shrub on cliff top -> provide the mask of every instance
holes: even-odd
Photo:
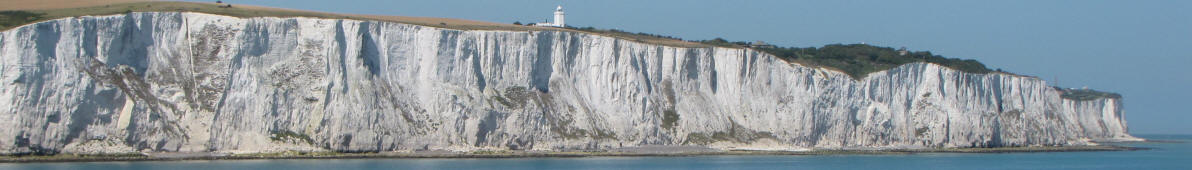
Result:
[[[827,67],[840,70],[855,78],[859,79],[870,73],[886,70],[908,63],[919,62],[933,63],[968,73],[986,73],[995,72],[976,60],[966,59],[947,58],[925,51],[905,52],[905,55],[898,50],[887,47],[881,47],[863,44],[831,44],[819,48],[813,47],[802,48],[794,47],[760,47],[754,49],[774,55],[786,61],[795,62],[810,66]]]

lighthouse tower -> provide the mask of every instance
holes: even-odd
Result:
[[[559,5],[554,13],[554,23],[551,25],[558,27],[565,27],[565,17],[564,19],[565,14],[564,13],[561,4],[560,7]]]

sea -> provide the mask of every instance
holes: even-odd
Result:
[[[685,170],[782,169],[875,169],[888,170],[911,169],[1040,169],[1130,169],[1147,170],[1170,169],[1192,169],[1192,135],[1138,135],[1156,142],[1123,143],[1118,145],[1148,148],[1147,150],[1129,151],[1011,153],[927,153],[888,155],[814,155],[796,156],[780,155],[758,156],[697,156],[675,157],[609,157],[553,158],[409,159],[305,159],[283,160],[210,160],[174,161],[93,162],[43,163],[0,163],[0,169],[59,170],[115,170],[134,169],[200,170],[246,169],[261,170],[330,170],[353,169],[364,170],[413,169],[479,169],[502,170],[545,169],[614,169]]]

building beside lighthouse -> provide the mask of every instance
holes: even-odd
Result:
[[[556,8],[556,10],[554,13],[553,21],[551,22],[534,23],[535,26],[554,27],[564,27],[566,26],[565,21],[565,14],[563,10],[561,5]]]

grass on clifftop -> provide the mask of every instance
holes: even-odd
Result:
[[[26,24],[31,23],[45,19],[43,13],[37,13],[25,11],[0,11],[0,30],[4,30]]]

